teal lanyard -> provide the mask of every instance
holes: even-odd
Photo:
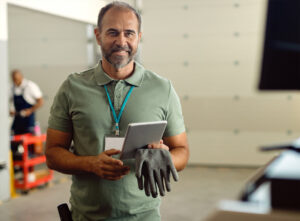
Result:
[[[104,86],[108,99],[111,110],[112,111],[115,122],[115,129],[116,127],[115,135],[118,136],[119,136],[119,122],[121,117],[126,104],[131,94],[134,87],[135,86],[131,86],[131,87],[124,100],[119,113],[119,114],[117,118],[116,113],[111,101],[108,90],[107,91],[107,87],[105,84]]]

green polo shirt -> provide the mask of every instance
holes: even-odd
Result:
[[[110,97],[117,113],[118,114],[127,93],[132,85],[135,86],[123,112],[122,116],[119,123],[120,135],[124,137],[128,123],[167,120],[167,126],[163,137],[165,137],[177,135],[185,131],[184,123],[179,99],[170,81],[146,69],[135,61],[135,69],[133,74],[128,78],[124,80],[115,80],[109,77],[102,69],[101,63],[94,68],[80,73],[71,74],[64,82],[57,93],[50,111],[49,128],[66,132],[71,132],[73,135],[74,149],[74,154],[82,156],[97,155],[104,151],[104,147],[105,135],[113,135],[115,122],[110,108],[105,90],[103,86],[107,85]],[[135,175],[134,160],[128,160],[124,163],[131,167],[131,172],[122,179],[118,181],[111,181],[103,179],[91,174],[77,175],[72,175],[71,197],[70,201],[74,214],[76,214],[76,220],[99,220],[111,217],[125,217],[134,214],[141,214],[159,207],[160,199],[158,198],[147,197],[143,191],[139,190]]]

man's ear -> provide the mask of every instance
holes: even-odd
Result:
[[[143,32],[139,32],[138,35],[139,43],[141,41],[142,33]]]
[[[95,37],[99,46],[101,46],[101,44],[100,31],[98,27],[97,26],[94,30]]]

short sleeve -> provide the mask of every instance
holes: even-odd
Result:
[[[167,126],[163,137],[174,136],[184,132],[185,131],[185,127],[184,122],[180,100],[176,92],[171,83],[170,84],[170,88],[167,108],[166,113]]]
[[[69,85],[68,80],[66,80],[61,86],[58,91],[55,97],[52,105],[50,111],[50,116],[48,122],[48,127],[52,129],[59,130],[65,132],[71,132],[72,130],[72,122],[69,113],[69,97],[68,99]]]
[[[30,92],[31,96],[35,99],[38,99],[42,97],[42,92],[37,84],[33,82],[30,82]]]

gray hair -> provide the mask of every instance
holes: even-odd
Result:
[[[102,8],[101,9],[98,15],[98,20],[97,25],[100,31],[101,31],[102,25],[102,21],[104,16],[108,10],[114,7],[122,9],[127,9],[131,11],[136,15],[138,22],[138,32],[141,32],[141,26],[142,20],[141,22],[141,17],[138,11],[134,8],[128,4],[124,2],[117,1],[113,1]]]

